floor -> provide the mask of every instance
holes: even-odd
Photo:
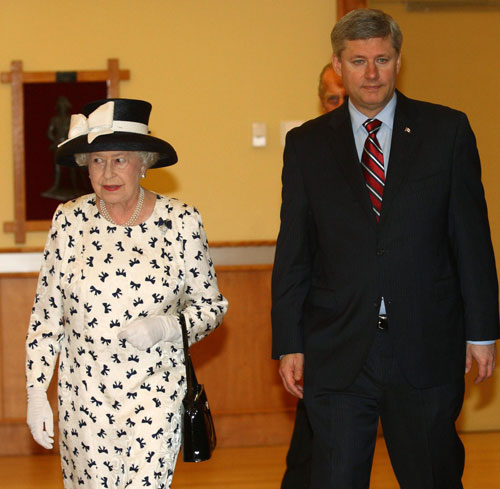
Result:
[[[175,474],[172,489],[279,489],[280,483],[284,468],[284,460],[287,447],[283,446],[236,448],[218,448],[210,461],[196,464],[179,462]],[[478,433],[461,435],[467,454],[466,468],[463,480],[465,489],[498,489],[500,485],[500,433]],[[0,457],[0,489],[62,489],[59,461],[58,456],[40,456],[20,457]],[[382,437],[377,444],[373,467],[371,489],[399,489],[393,474]]]

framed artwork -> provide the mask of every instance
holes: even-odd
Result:
[[[85,168],[62,167],[54,164],[54,155],[57,144],[66,139],[71,113],[79,113],[84,104],[97,99],[119,97],[119,80],[128,80],[130,75],[128,70],[119,70],[118,59],[108,59],[107,70],[64,72],[23,72],[22,61],[12,61],[10,72],[1,74],[1,81],[12,85],[13,150],[14,170],[14,222],[4,222],[4,232],[14,232],[16,244],[26,242],[26,232],[48,230],[53,213],[60,203],[92,191]]]

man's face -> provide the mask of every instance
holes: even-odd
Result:
[[[323,94],[321,98],[321,104],[323,113],[329,112],[340,106],[344,102],[345,91],[342,83],[342,79],[335,72],[332,68],[325,71],[322,77]]]
[[[333,66],[335,70],[341,77],[347,93],[354,106],[362,113],[368,117],[373,117],[382,110],[392,97],[395,89],[396,81],[400,69],[401,57],[395,50],[389,37],[345,41],[345,49],[341,53],[340,58],[333,56]]]

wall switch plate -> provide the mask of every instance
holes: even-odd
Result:
[[[265,147],[267,144],[267,126],[265,122],[252,122],[252,147]]]

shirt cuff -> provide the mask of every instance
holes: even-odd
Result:
[[[471,341],[467,340],[467,343],[475,345],[488,345],[493,344],[497,341],[495,340],[475,341]]]

